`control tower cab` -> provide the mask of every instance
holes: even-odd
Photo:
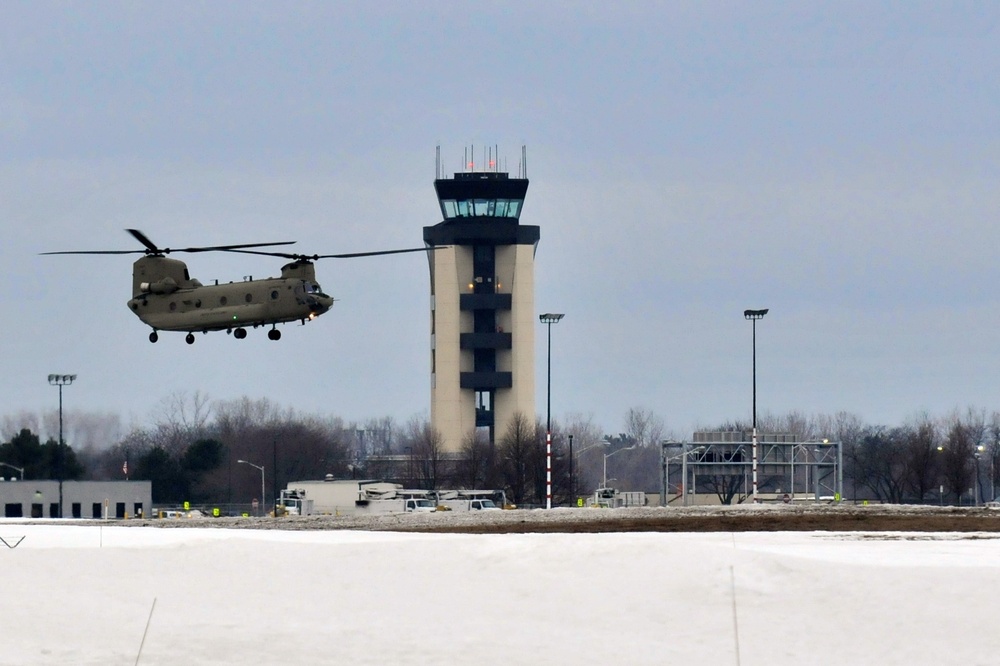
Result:
[[[465,439],[477,428],[488,429],[491,444],[501,438],[514,415],[520,413],[531,426],[535,420],[534,367],[534,255],[540,236],[539,227],[519,224],[528,186],[523,152],[521,173],[526,177],[513,178],[499,170],[476,171],[472,168],[444,179],[439,156],[435,188],[444,220],[423,230],[424,240],[427,246],[447,246],[429,254],[431,289],[431,424],[442,434],[444,452],[459,452]]]

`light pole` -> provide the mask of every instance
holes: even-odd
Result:
[[[20,480],[24,481],[24,468],[18,467],[14,465],[0,461],[0,465],[12,468],[12,469],[17,470],[20,474]]]
[[[606,446],[608,442],[604,441],[593,443],[585,446],[575,453],[581,456],[588,451],[596,448]]]
[[[752,373],[753,387],[752,428],[752,494],[754,504],[759,503],[758,492],[758,480],[757,476],[758,460],[757,421],[756,396],[756,354],[755,335],[756,321],[762,318],[768,313],[769,309],[751,310],[749,309],[744,311],[744,317],[752,322],[752,336],[753,369]]]
[[[569,485],[570,487],[569,492],[571,507],[575,502],[575,491],[573,471],[573,459],[574,455],[573,450],[573,441],[574,435],[569,433],[568,437],[569,447]]]
[[[410,487],[413,483],[413,461],[412,446],[405,446],[404,449],[408,457],[407,481],[406,485]]]
[[[683,500],[685,497],[683,491],[686,484],[686,459],[688,455],[704,449],[704,446],[698,446],[673,456],[663,458],[663,507],[668,504],[667,496],[669,493],[669,463],[675,460],[684,459],[684,468],[682,484],[678,488],[678,494]],[[675,442],[663,441],[661,446]]]
[[[264,509],[265,476],[265,470],[264,466],[260,466],[245,460],[238,460],[237,462],[241,464],[247,464],[259,470],[261,474],[261,495],[259,507],[261,511],[261,515],[263,515]]]
[[[63,386],[72,384],[78,375],[71,375],[49,374],[48,377],[49,384],[58,386],[59,392],[59,431],[58,464],[59,498],[58,518],[63,517],[63,491],[64,461],[63,448],[64,444],[63,433],[63,407],[62,392]]]
[[[632,449],[636,448],[636,445],[631,445],[631,446],[618,449],[610,453],[603,454],[604,456],[603,474],[603,478],[602,487],[607,488],[607,462],[608,458],[618,453]]]
[[[994,446],[994,450],[991,451],[990,458],[990,501],[992,502],[996,500],[995,482],[995,443]]]
[[[548,329],[547,364],[547,409],[546,432],[546,509],[551,509],[551,392],[551,325],[560,321],[564,316],[564,314],[558,313],[546,313],[539,316],[540,322],[547,325]]]
[[[984,445],[978,445],[973,455],[975,460],[976,480],[974,488],[974,495],[976,490],[978,490],[978,498],[974,497],[974,502],[977,507],[982,499],[982,484],[979,463],[982,454],[986,448]]]

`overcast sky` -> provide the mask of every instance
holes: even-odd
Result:
[[[126,422],[144,422],[173,392],[200,391],[214,399],[263,398],[313,413],[351,418],[429,416],[429,270],[423,254],[321,262],[319,281],[338,301],[331,312],[305,327],[289,325],[277,344],[257,330],[240,342],[222,332],[199,337],[193,347],[168,332],[150,345],[147,328],[128,310],[133,256],[37,256],[42,251],[134,248],[123,228],[137,227],[162,246],[295,240],[300,251],[330,253],[421,246],[423,227],[441,221],[433,187],[436,145],[449,173],[460,170],[465,146],[497,145],[515,175],[522,145],[527,145],[529,188],[521,222],[542,228],[536,256],[536,308],[567,314],[552,330],[552,408],[555,421],[575,412],[616,433],[631,406],[654,411],[677,433],[751,415],[751,325],[741,315],[745,308],[771,308],[756,330],[759,412],[856,413],[869,422],[896,424],[923,410],[937,415],[969,406],[1000,410],[1000,192],[1000,4],[989,2],[633,2],[614,7],[605,2],[289,2],[65,3],[8,1],[0,3],[0,303],[0,414],[53,409],[59,400],[46,375],[73,372],[80,377],[64,394],[66,409],[119,413]],[[202,282],[277,275],[282,261],[262,256],[177,255]],[[545,328],[537,328],[537,406],[545,419]]]

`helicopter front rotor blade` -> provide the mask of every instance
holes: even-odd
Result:
[[[125,229],[129,233],[145,247],[150,251],[154,253],[159,253],[160,251],[152,241],[151,242],[144,233],[136,229]]]
[[[133,254],[142,254],[146,253],[146,250],[103,250],[99,251],[64,251],[48,252],[38,253],[41,255],[93,255],[91,254],[106,255]]]
[[[239,251],[238,248],[262,247],[288,245],[294,244],[298,241],[284,241],[282,242],[255,243],[199,247],[183,248],[169,250],[175,252],[186,252],[190,253],[214,251]]]

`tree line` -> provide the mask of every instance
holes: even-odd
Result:
[[[244,505],[255,499],[267,506],[288,482],[331,477],[387,479],[420,489],[464,488],[501,489],[512,503],[522,506],[544,506],[547,494],[545,428],[540,419],[517,414],[492,445],[483,430],[469,432],[456,455],[444,451],[442,438],[426,418],[415,417],[401,424],[388,417],[359,422],[301,413],[266,399],[211,400],[198,393],[170,395],[151,424],[116,433],[121,425],[105,415],[66,418],[68,436],[62,447],[52,436],[43,442],[32,428],[45,428],[46,420],[23,415],[2,418],[4,441],[0,446],[0,470],[13,477],[12,467],[24,469],[24,477],[104,480],[151,479],[155,504],[179,503]],[[870,425],[853,414],[759,416],[758,431],[795,434],[801,442],[828,439],[843,443],[845,497],[897,503],[934,501],[956,503],[993,499],[995,474],[1000,467],[1000,414],[971,409],[936,419],[924,414],[898,426]],[[663,419],[648,409],[632,408],[625,415],[619,432],[609,434],[583,414],[553,421],[551,467],[553,504],[570,505],[602,486],[659,493],[662,485],[661,443],[667,439],[685,441],[691,436],[667,432]],[[747,493],[732,480],[705,477],[698,492],[716,492],[722,502],[745,501]],[[749,423],[736,420],[717,424],[702,430],[749,430]],[[782,480],[763,478],[761,492]]]

